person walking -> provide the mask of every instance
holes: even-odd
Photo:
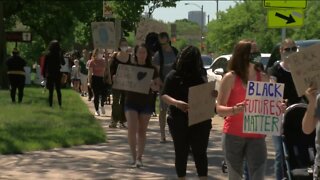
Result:
[[[12,56],[11,57],[7,59],[6,63],[8,70],[7,72],[9,80],[10,86],[10,94],[12,102],[15,103],[16,101],[16,92],[18,88],[18,103],[21,103],[23,99],[24,94],[25,78],[25,73],[24,68],[26,65],[26,61],[22,58],[19,56],[19,52],[15,47],[12,52]]]
[[[80,60],[76,59],[74,60],[74,64],[71,69],[71,75],[72,85],[73,89],[77,92],[79,92],[80,86],[80,77],[81,79],[80,70],[79,61]]]
[[[143,166],[142,158],[144,151],[146,140],[146,133],[149,121],[151,117],[153,110],[152,103],[153,105],[153,95],[152,90],[159,90],[159,80],[157,72],[155,68],[151,62],[151,56],[144,44],[134,47],[134,56],[135,63],[133,66],[150,68],[154,70],[153,79],[151,84],[150,89],[148,94],[144,94],[133,92],[128,92],[130,91],[125,92],[125,101],[124,105],[126,120],[127,118],[128,134],[128,141],[130,148],[132,159],[131,165],[139,168]]]
[[[293,40],[288,38],[281,43],[280,48],[281,61],[273,66],[268,70],[270,77],[271,82],[284,83],[284,93],[283,97],[285,100],[288,107],[293,104],[303,102],[303,98],[298,96],[293,80],[288,63],[287,57],[292,53],[297,52],[298,48]],[[282,144],[282,136],[272,136],[272,138],[275,150],[275,160],[274,165],[276,180],[282,180],[285,176],[284,156]]]
[[[169,107],[167,122],[174,143],[175,155],[175,167],[177,175],[179,179],[185,179],[188,156],[191,150],[195,163],[198,175],[200,179],[207,179],[208,169],[208,165],[207,150],[210,131],[212,127],[211,122],[211,118],[202,122],[188,127],[188,91],[190,87],[202,84],[208,82],[203,69],[200,50],[193,46],[188,46],[182,50],[178,58],[174,69],[167,76],[161,94],[161,98]]]
[[[244,159],[247,164],[249,172],[249,179],[258,180],[264,180],[267,152],[265,139],[265,135],[260,134],[248,133],[242,132],[243,128],[243,120],[245,104],[246,88],[247,81],[262,81],[267,82],[269,79],[266,74],[262,73],[259,68],[255,67],[256,62],[254,56],[258,50],[256,43],[250,40],[240,40],[235,46],[229,65],[229,72],[223,77],[219,91],[216,108],[217,112],[220,116],[225,117],[223,129],[223,147],[228,169],[228,178],[231,180],[242,180]]]
[[[56,40],[52,40],[49,45],[49,50],[48,54],[45,55],[44,70],[44,76],[46,79],[46,86],[49,91],[49,99],[48,97],[49,102],[49,106],[52,107],[53,105],[53,97],[54,87],[56,90],[58,101],[60,108],[62,107],[62,103],[61,84],[61,75],[60,71],[61,65],[65,65],[65,61],[61,50],[60,43]]]
[[[126,120],[124,112],[124,95],[123,91],[114,89],[112,89],[112,94],[113,100],[112,104],[111,123],[110,122],[109,128],[117,128],[117,124],[119,123],[119,127],[122,128],[126,128],[125,124]],[[117,69],[119,64],[130,64],[131,59],[131,55],[128,52],[128,43],[126,39],[122,38],[119,42],[118,52],[114,53],[112,60],[111,58],[110,67],[110,72],[113,80],[117,72]]]
[[[305,91],[305,95],[307,98],[309,102],[304,116],[302,122],[302,129],[305,134],[311,134],[316,128],[316,137],[315,139],[316,153],[314,165],[313,178],[315,180],[320,180],[320,122],[319,124],[320,118],[320,90],[316,88],[316,83],[312,83],[309,88]]]
[[[158,52],[155,53],[153,60],[153,62],[157,69],[161,80],[162,85],[167,75],[172,69],[172,67],[176,59],[178,52],[178,50],[170,44],[170,39],[168,33],[162,31],[159,35],[159,42],[161,46],[161,47]],[[166,120],[167,110],[168,106],[164,103],[162,99],[160,97],[159,110],[159,119],[160,131],[161,135],[160,140],[161,143],[165,143],[166,141],[165,128],[166,124]],[[160,92],[161,90],[163,88],[160,88]]]
[[[104,57],[103,59],[104,51],[101,49],[95,49],[92,54],[92,58],[90,62],[89,61],[88,80],[88,85],[92,88],[94,96],[94,100],[95,114],[96,116],[100,116],[100,111],[102,113],[101,114],[105,114],[104,104],[105,100],[105,95],[104,91],[105,89],[104,76],[106,63]]]

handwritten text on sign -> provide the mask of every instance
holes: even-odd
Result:
[[[320,50],[320,44],[315,44],[298,52],[293,54],[288,57],[288,61],[290,68],[291,73],[293,78],[296,89],[299,96],[302,96],[311,83],[314,83],[319,89],[320,87],[320,53],[319,48]]]
[[[245,109],[243,125],[243,132],[250,133],[254,133],[272,135],[280,135],[282,119],[282,115],[281,106],[283,100],[283,96],[284,84],[279,83],[259,82],[253,81],[249,81],[247,87],[246,97],[245,104]]]
[[[154,69],[148,68],[129,65],[125,65],[119,64],[112,88],[122,90],[140,93],[144,94],[148,94],[150,89],[152,77],[153,79]]]

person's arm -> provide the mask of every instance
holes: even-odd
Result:
[[[221,83],[217,99],[217,103],[216,108],[218,114],[223,117],[234,115],[235,115],[243,111],[244,111],[244,102],[239,103],[232,107],[227,106],[227,104],[231,91],[232,88],[235,81],[236,75],[231,72],[228,72],[223,78],[221,82]]]
[[[317,89],[314,87],[310,87],[306,90],[305,94],[309,101],[309,103],[306,111],[302,121],[302,129],[305,134],[309,134],[313,132],[316,127],[317,121],[318,123],[317,118],[315,113],[316,108],[318,108],[319,110],[320,107],[317,107],[317,100],[316,99]],[[319,99],[318,100],[319,102]]]
[[[184,112],[187,112],[188,110],[188,105],[187,103],[180,100],[178,100],[166,94],[165,94],[161,96],[161,98],[166,104],[174,106]]]

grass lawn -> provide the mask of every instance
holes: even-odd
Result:
[[[12,104],[11,101],[8,90],[4,90],[0,91],[0,154],[13,154],[36,150],[45,150],[60,147],[67,147],[84,144],[94,144],[104,142],[106,141],[106,136],[103,129],[99,123],[89,111],[87,107],[81,99],[79,95],[73,91],[67,89],[62,91],[62,109],[59,108],[55,92],[54,95],[54,107],[50,108],[48,104],[48,90],[44,94],[42,88],[26,87],[24,93],[23,103],[19,104]]]

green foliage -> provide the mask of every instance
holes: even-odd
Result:
[[[274,45],[281,41],[281,29],[267,29],[267,9],[263,7],[262,1],[245,0],[247,1],[238,3],[233,7],[224,12],[219,12],[219,19],[211,21],[208,26],[207,40],[209,44],[209,51],[213,51],[217,54],[227,54],[232,53],[234,44],[241,39],[252,39],[256,40],[262,52],[271,52]],[[318,20],[320,13],[318,10],[320,7],[320,2],[316,1],[308,1],[308,5],[305,14],[305,25],[301,28],[297,28],[287,29],[287,36],[297,40],[300,39],[310,39],[319,38],[320,28],[319,30],[320,23]]]
[[[0,154],[5,154],[22,153],[27,151],[42,150],[50,149],[60,147],[67,147],[84,144],[92,144],[104,142],[106,137],[103,129],[99,123],[89,111],[87,107],[80,98],[80,95],[71,90],[62,90],[63,100],[63,108],[59,110],[58,106],[51,108],[48,105],[47,100],[48,92],[44,94],[42,88],[32,88],[30,87],[25,89],[25,96],[22,104],[11,104],[8,91],[0,91],[0,104],[1,108],[0,121]]]

